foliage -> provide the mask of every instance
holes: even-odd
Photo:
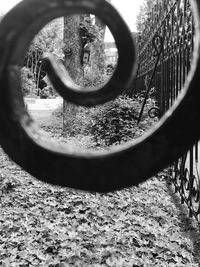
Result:
[[[103,74],[105,70],[105,56],[104,37],[105,25],[99,21],[94,17],[89,16],[85,15],[81,21],[79,30],[81,38],[82,43],[82,47],[83,49],[86,45],[90,44],[90,64],[93,71]]]
[[[33,74],[28,68],[24,67],[21,70],[22,89],[23,95],[26,96],[30,94],[32,95],[36,95],[37,94],[37,90],[36,85]]]
[[[144,111],[141,123],[137,126],[137,118],[138,118],[142,103],[142,98],[132,99],[126,96],[121,96],[115,100],[108,103],[100,107],[96,108],[95,113],[93,110],[92,117],[92,125],[90,122],[89,126],[91,134],[93,135],[97,143],[102,145],[109,146],[115,144],[119,144],[130,140],[138,137],[145,131],[150,128],[155,121],[155,119],[150,119],[148,116],[148,110],[154,105],[154,101],[150,98],[148,101]]]
[[[63,58],[63,32],[62,34],[63,28],[63,24],[62,19],[56,19],[48,24],[37,34],[32,42],[28,52],[25,59],[25,63],[26,67],[30,69],[34,76],[37,86],[38,87],[39,87],[41,79],[46,75],[42,67],[42,55],[45,53],[52,53],[56,58],[61,59]]]
[[[101,40],[101,32],[99,31],[99,27],[95,24],[93,22],[90,16],[84,16],[83,19],[80,24],[80,29],[79,27],[80,34],[82,41],[83,47],[87,44],[89,43],[96,42]]]
[[[132,267],[151,266],[159,267],[164,266],[184,266],[197,267],[199,263],[195,263],[195,245],[198,246],[199,234],[193,232],[194,245],[190,237],[189,223],[181,219],[181,213],[172,202],[167,190],[165,181],[159,178],[153,179],[137,187],[106,194],[99,194],[77,191],[66,188],[62,188],[41,183],[22,170],[6,156],[0,148],[0,186],[1,208],[0,231],[1,236],[0,245],[0,266],[45,266],[49,267],[84,266]],[[54,119],[51,126],[49,117],[41,126],[48,125],[52,132],[48,133],[48,137],[55,135],[54,122],[58,123],[58,119]],[[70,139],[65,139],[67,145]],[[55,137],[53,141],[60,141]],[[39,115],[43,116],[40,110]]]
[[[88,126],[91,122],[91,118],[90,120],[91,114],[91,109],[89,108],[82,107],[78,107],[72,104],[65,103],[64,116],[64,132],[65,136],[72,136],[83,135],[85,136],[90,135],[89,128],[88,130]],[[57,117],[62,116],[62,110],[60,113],[59,110],[56,113]]]
[[[80,24],[79,28],[80,34],[82,41],[83,46],[87,45],[85,44],[96,42],[94,43],[100,42],[102,41],[102,37],[103,35],[104,29],[100,28],[100,26],[95,23],[94,24],[95,17],[91,18],[93,17],[86,15],[81,18],[83,18]]]
[[[34,39],[30,48],[33,52],[34,49],[34,51],[38,50],[42,53],[52,53],[59,59],[63,59],[63,35],[62,30],[63,32],[62,22],[63,24],[62,19],[56,19],[48,24],[38,33]]]
[[[44,87],[41,91],[40,89],[40,97],[41,99],[45,99],[49,97],[50,95],[50,93],[49,86]]]
[[[197,257],[199,244],[199,234],[189,222],[184,219],[183,211],[179,211],[172,202],[167,190],[165,181],[159,176],[137,187],[106,194],[98,194],[78,191],[47,185],[36,180],[13,163],[0,148],[0,191],[1,205],[0,232],[1,236],[0,245],[0,266],[45,266],[49,267],[82,266],[92,267],[97,266],[120,267],[137,266],[153,266],[157,267],[164,266],[186,266],[195,267],[200,266],[195,261]],[[44,114],[39,113],[42,123],[42,128],[47,126],[49,130],[47,138],[52,136],[56,142],[60,142],[62,118],[48,117],[44,122]],[[64,139],[66,144],[72,146],[76,145],[76,149],[81,150],[76,138],[72,145],[72,138]],[[194,236],[190,239],[191,231]],[[83,140],[81,146],[85,146]]]
[[[64,123],[65,127],[64,129],[66,136],[71,136],[82,135],[87,136],[89,135],[93,137],[97,146],[108,146],[120,144],[139,137],[154,124],[157,120],[156,118],[152,119],[148,116],[149,109],[155,106],[155,101],[151,98],[148,99],[144,111],[141,122],[137,126],[137,121],[142,104],[143,100],[143,97],[137,95],[135,99],[130,98],[126,96],[120,96],[120,97],[103,105],[97,106],[93,108],[77,107],[71,104],[69,106],[66,102],[64,113]],[[56,116],[61,117],[62,115],[62,110],[57,110],[55,114]]]
[[[156,0],[144,0],[144,1],[140,7],[140,10],[138,15],[137,16],[136,27],[138,32],[142,32],[144,26],[147,19],[148,15],[152,8],[155,3],[156,5]]]
[[[77,106],[70,103],[70,104],[66,102],[65,105],[64,114],[62,108],[57,110],[55,114],[59,117],[64,116],[64,133],[68,136],[85,135],[83,136],[91,135],[91,130],[89,126],[92,122],[92,115],[98,108],[99,107],[93,108],[77,107]],[[104,83],[107,78],[105,75],[99,75],[92,70],[90,71],[86,72],[82,81],[82,84],[85,88],[85,90],[99,85],[103,83]]]
[[[85,71],[85,74],[83,80],[83,85],[86,89],[87,91],[87,88],[98,86],[105,83],[108,78],[108,76],[101,74],[103,75],[99,75],[99,72],[95,72],[94,69],[90,69],[89,67],[88,71]]]

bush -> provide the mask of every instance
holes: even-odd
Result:
[[[23,67],[21,70],[21,76],[22,86],[22,90],[23,96],[32,95],[37,95],[37,90],[36,85],[33,74],[30,70],[29,68]]]
[[[40,92],[40,98],[43,99],[47,99],[50,95],[49,86],[47,86],[43,88]]]
[[[88,126],[90,130],[89,131],[94,137],[98,145],[105,146],[109,146],[126,142],[130,140],[138,137],[142,135],[142,133],[151,127],[155,120],[148,117],[148,110],[154,105],[154,101],[149,99],[143,113],[141,124],[137,125],[137,121],[141,107],[141,99],[133,99],[126,96],[120,96],[115,100],[108,103],[100,107],[95,108],[91,114],[91,122]]]
[[[142,104],[144,97],[138,94],[134,99],[124,95],[103,105],[88,109],[83,107],[78,107],[70,103],[65,102],[63,115],[64,133],[65,136],[70,136],[83,135],[88,136],[90,135],[94,137],[94,141],[100,146],[109,146],[123,143],[140,136],[148,129],[149,129],[156,120],[149,117],[148,114],[149,109],[155,106],[155,102],[152,97],[148,99],[143,113],[142,120],[138,126],[137,123]],[[96,86],[106,81],[109,77],[106,75],[100,75],[89,68],[85,70],[84,80],[83,78],[82,83],[86,90],[90,87]]]
[[[137,126],[137,122],[141,108],[143,99],[140,95],[137,98],[133,99],[126,96],[120,96],[120,97],[103,105],[92,108],[77,107],[77,106],[65,102],[64,123],[65,126],[64,131],[66,136],[70,136],[83,135],[87,136],[91,135],[94,139],[98,146],[102,147],[115,145],[123,143],[136,138],[140,136],[154,124],[158,119],[153,119],[148,116],[149,109],[155,106],[155,101],[150,98],[147,101],[141,121]],[[61,110],[57,110],[55,115],[59,117],[63,114]]]
[[[83,85],[86,89],[88,88],[97,86],[105,83],[108,79],[108,78],[105,74],[101,74],[101,75],[94,70],[88,69],[90,70],[87,70],[84,76],[83,81]]]
[[[88,125],[91,123],[91,109],[89,108],[81,107],[77,107],[77,106],[70,103],[65,102],[64,115],[64,134],[67,136],[86,135],[84,136],[90,135],[90,130]]]
[[[63,114],[64,118],[63,123],[64,121],[64,134],[67,136],[85,135],[86,136],[91,134],[89,125],[91,124],[91,118],[92,112],[99,108],[92,108],[78,107],[75,105],[65,101],[64,106],[64,112]],[[85,69],[85,74],[83,80],[82,79],[81,84],[86,90],[89,88],[97,86],[103,83],[104,83],[108,76],[104,75],[100,75],[89,67],[86,71]],[[60,112],[56,114],[59,116]]]

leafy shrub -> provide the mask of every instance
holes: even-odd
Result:
[[[101,75],[96,71],[93,69],[87,69],[89,70],[85,70],[85,74],[83,80],[83,86],[86,88],[88,88],[100,85],[104,83],[106,82],[104,81],[108,80],[108,77],[106,75],[102,74]]]
[[[64,117],[64,134],[67,136],[85,135],[86,136],[91,134],[89,125],[91,124],[92,114],[99,108],[93,108],[77,107],[77,106],[67,102],[65,102],[64,107],[64,111],[63,115]],[[85,73],[84,77],[82,81],[82,85],[87,89],[84,90],[86,90],[91,87],[97,86],[103,83],[104,83],[108,76],[104,75],[98,75],[100,74],[94,71],[96,70],[91,70],[90,68],[85,71]],[[57,112],[56,116],[60,116],[60,112]]]
[[[133,99],[126,96],[120,96],[115,100],[94,109],[91,113],[91,119],[92,123],[89,124],[90,133],[94,136],[96,142],[102,146],[108,146],[125,142],[138,137],[145,131],[151,127],[155,120],[148,117],[148,110],[153,107],[154,103],[150,98],[148,101],[143,114],[141,123],[137,126],[137,121],[142,104],[141,99]]]
[[[64,120],[64,132],[66,136],[74,136],[78,135],[93,136],[94,140],[98,146],[108,146],[120,144],[136,138],[140,136],[154,124],[157,119],[153,119],[148,116],[149,109],[155,106],[155,101],[150,98],[147,101],[141,121],[138,126],[137,123],[142,104],[143,98],[139,96],[137,98],[133,99],[126,96],[120,96],[120,97],[103,105],[92,108],[78,107],[69,103],[65,103]],[[59,117],[63,114],[61,109],[56,111],[55,115]]]
[[[50,95],[50,93],[49,86],[47,86],[43,88],[40,92],[40,97],[41,99],[45,99],[49,97]]]
[[[33,73],[31,72],[29,68],[23,67],[21,70],[21,74],[22,88],[22,92],[24,96],[31,95],[36,95],[37,93],[36,83],[35,82]]]
[[[140,136],[148,129],[150,128],[155,121],[155,119],[151,119],[148,115],[149,109],[155,106],[155,102],[152,97],[148,99],[143,113],[142,120],[138,126],[137,122],[144,98],[142,95],[138,95],[133,99],[124,95],[103,105],[88,109],[83,107],[78,107],[72,104],[65,102],[63,115],[64,133],[65,136],[85,135],[86,136],[90,135],[94,137],[95,142],[100,146],[109,146],[123,143]],[[94,70],[89,69],[85,69],[84,80],[82,80],[82,84],[86,89],[103,83],[110,78],[106,75],[100,75]]]
[[[65,101],[64,116],[64,134],[67,136],[86,135],[84,136],[90,135],[90,130],[88,125],[91,123],[91,109],[89,108],[82,107],[78,107],[70,103],[66,103]],[[58,115],[59,117],[59,113],[58,111]]]

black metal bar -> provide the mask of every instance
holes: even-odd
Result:
[[[191,64],[194,47],[194,18],[189,0],[175,0],[173,1],[167,0],[162,2],[162,11],[157,18],[152,17],[152,25],[149,25],[149,19],[147,30],[144,30],[144,36],[142,42],[139,46],[141,51],[144,56],[140,57],[140,64],[144,66],[146,61],[146,71],[152,69],[152,64],[150,60],[151,55],[149,53],[145,53],[149,44],[156,34],[158,34],[158,31],[162,32],[161,36],[163,36],[163,51],[160,63],[161,65],[160,86],[156,86],[156,90],[160,91],[158,102],[162,114],[172,106],[177,99],[185,84],[188,74],[191,69]],[[188,207],[190,215],[194,216],[196,219],[200,219],[200,179],[198,145],[197,142],[193,148],[190,147],[190,151],[180,158],[175,164],[175,176],[173,180],[176,191],[180,193],[182,202],[185,202]],[[141,78],[145,76],[142,69],[138,75]],[[190,112],[188,110],[188,116],[191,116]],[[156,81],[160,77],[155,77]],[[186,118],[182,117],[182,121]]]
[[[149,93],[151,89],[152,83],[154,76],[155,76],[159,61],[160,61],[160,57],[162,53],[163,49],[163,40],[161,36],[157,35],[155,35],[153,39],[152,44],[155,50],[155,54],[156,60],[154,68],[149,82],[147,86],[147,88],[143,102],[138,119],[137,124],[137,126],[140,122],[143,114],[147,99],[148,99]],[[158,38],[159,40],[159,47],[158,49],[156,42]]]

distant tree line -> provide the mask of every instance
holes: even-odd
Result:
[[[26,55],[24,63],[24,67],[28,69],[32,74],[32,77],[36,86],[38,95],[43,88],[47,86],[46,82],[42,79],[46,76],[46,73],[43,67],[42,62],[42,55],[47,52],[52,53],[55,57],[59,59],[63,59],[64,55],[63,54],[63,19],[56,19],[48,24],[37,34],[32,42]]]
[[[152,8],[152,7],[156,2],[156,0],[144,0],[143,4],[140,6],[140,10],[138,15],[137,16],[136,27],[138,32],[142,32],[144,25],[149,13]]]

